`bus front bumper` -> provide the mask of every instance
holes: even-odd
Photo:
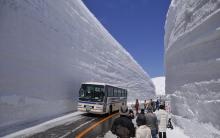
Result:
[[[90,113],[97,114],[104,114],[106,113],[102,111],[104,110],[98,109],[94,109],[80,108],[78,106],[78,111]]]

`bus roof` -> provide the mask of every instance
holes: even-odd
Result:
[[[87,84],[100,85],[108,85],[113,86],[111,85],[106,83],[94,82],[84,82],[81,84]]]
[[[105,86],[108,85],[114,87],[121,88],[107,83],[93,82],[84,82],[81,84],[86,84],[97,85],[101,85]],[[123,89],[122,87],[121,89]]]

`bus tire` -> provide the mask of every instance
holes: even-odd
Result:
[[[109,110],[109,115],[112,114],[112,105],[110,105]]]

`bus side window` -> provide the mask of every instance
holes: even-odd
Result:
[[[122,95],[122,90],[120,88],[118,93],[119,95],[120,98]]]
[[[114,88],[114,97],[117,97],[117,88]]]
[[[111,86],[110,90],[111,88],[111,96],[113,97],[114,96],[113,92],[113,88]]]
[[[125,97],[125,92],[126,91],[122,90],[122,97]]]
[[[105,91],[106,95],[104,95],[108,97],[109,95],[109,87],[106,86],[106,93]]]
[[[118,89],[116,89],[116,97],[118,97]]]
[[[112,87],[108,87],[108,96],[111,97],[113,96],[113,88]]]

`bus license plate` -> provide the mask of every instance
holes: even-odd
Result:
[[[91,110],[91,107],[90,106],[86,106],[86,110],[87,112]]]

